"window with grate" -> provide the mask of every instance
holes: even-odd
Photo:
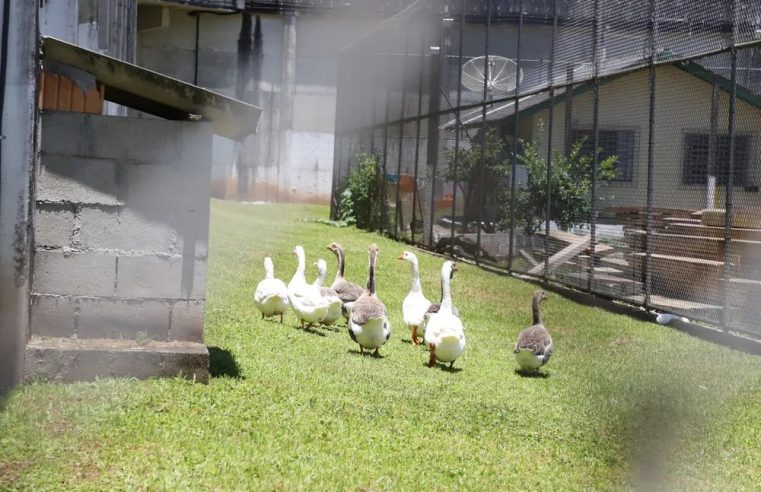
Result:
[[[599,155],[599,160],[601,161],[611,156],[617,156],[617,161],[615,166],[618,171],[617,176],[611,181],[624,182],[630,182],[633,178],[633,171],[635,140],[635,130],[606,130],[600,129],[598,132],[598,147],[601,151]],[[585,139],[581,149],[583,154],[592,156],[593,152],[594,137],[593,130],[582,129],[574,129],[571,136],[573,142],[577,142],[581,139]]]
[[[707,181],[710,153],[710,138],[708,133],[687,133],[684,137],[684,154],[682,183],[688,185],[706,185]],[[746,186],[746,182],[749,157],[750,141],[748,136],[735,136],[734,167],[734,174],[733,185],[738,186]],[[729,167],[730,139],[728,134],[718,134],[716,138],[716,170],[717,184],[726,186]]]

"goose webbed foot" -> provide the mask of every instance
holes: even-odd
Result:
[[[372,355],[377,358],[379,358],[381,357],[378,348],[376,348]]]

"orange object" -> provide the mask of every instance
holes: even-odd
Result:
[[[39,97],[39,107],[43,110],[53,110],[101,114],[103,110],[104,94],[104,84],[97,83],[96,88],[88,91],[82,91],[69,77],[51,72],[42,71],[40,76]]]
[[[415,180],[413,175],[401,175],[399,178],[399,187],[401,192],[413,192],[415,188]]]

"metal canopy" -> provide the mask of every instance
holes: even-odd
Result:
[[[42,58],[83,70],[91,74],[105,86],[105,99],[114,103],[167,119],[178,120],[196,119],[191,115],[200,115],[200,119],[212,122],[215,134],[238,140],[257,132],[261,109],[249,104],[164,75],[51,37],[42,37]]]

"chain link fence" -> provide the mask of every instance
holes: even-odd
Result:
[[[505,270],[552,281],[625,302],[716,324],[730,330],[761,336],[757,321],[761,313],[761,158],[761,4],[752,0],[575,0],[445,1],[419,0],[387,20],[343,52],[339,72],[332,213],[337,215],[340,195],[361,151],[377,155],[382,184],[379,232],[434,250]]]

